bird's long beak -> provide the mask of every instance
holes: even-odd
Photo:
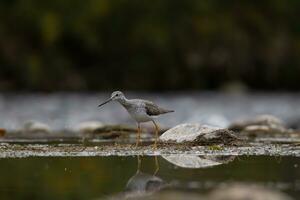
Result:
[[[113,100],[110,98],[109,99],[97,106],[100,107],[110,102],[111,101]]]

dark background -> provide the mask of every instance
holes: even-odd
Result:
[[[299,78],[300,74],[300,0],[266,0],[262,1],[216,0],[111,0],[0,0],[0,91],[20,90],[25,91],[49,91],[70,90],[87,91],[121,89],[134,90],[178,90],[239,88],[247,88],[255,90],[300,90]]]

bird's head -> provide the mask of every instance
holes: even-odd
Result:
[[[98,107],[100,107],[111,101],[121,101],[125,99],[125,98],[124,94],[120,91],[114,91],[111,95],[111,97],[107,100],[99,105]]]
[[[114,91],[111,95],[111,99],[114,100],[121,100],[125,98],[124,94],[120,91]]]

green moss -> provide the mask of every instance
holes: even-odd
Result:
[[[218,145],[212,145],[208,147],[210,150],[218,151],[223,150],[223,147],[222,147]]]

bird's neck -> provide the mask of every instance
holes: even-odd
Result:
[[[118,98],[118,102],[124,106],[125,107],[127,107],[129,104],[129,100],[128,99],[124,97],[125,98],[119,99]]]

